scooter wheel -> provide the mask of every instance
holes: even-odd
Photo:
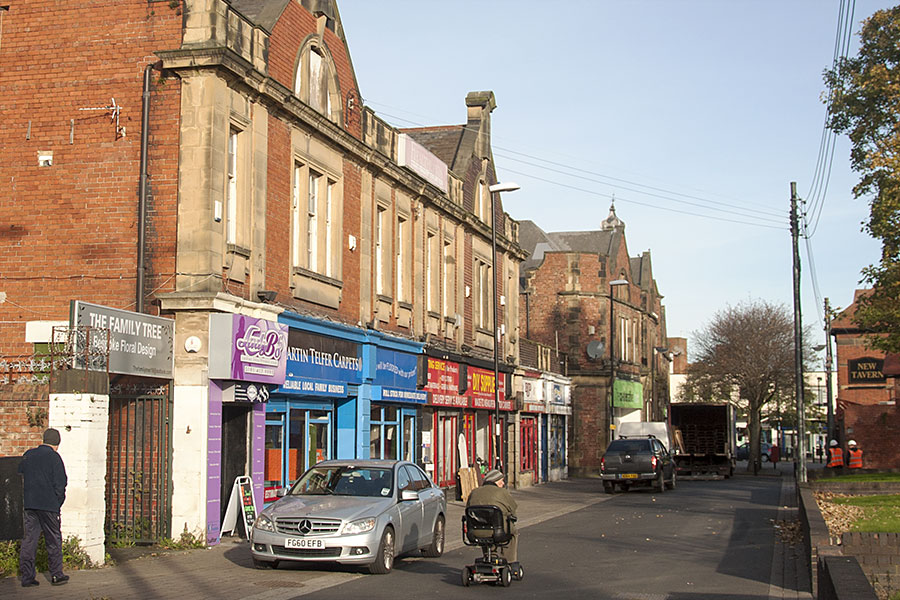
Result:
[[[467,566],[462,570],[461,575],[462,585],[466,587],[470,586],[472,579],[472,571],[471,567]]]
[[[503,587],[510,587],[512,580],[512,570],[507,566],[503,566],[505,567],[501,567],[499,575],[500,579],[500,582]]]
[[[525,572],[524,573],[524,569],[525,568],[520,565],[516,571],[515,570],[514,576],[517,581],[519,581],[523,580]]]

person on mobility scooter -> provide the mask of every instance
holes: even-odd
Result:
[[[495,468],[485,474],[482,486],[473,490],[469,496],[465,513],[462,520],[464,544],[472,546],[481,546],[484,555],[476,560],[475,564],[466,566],[462,572],[463,585],[467,586],[473,581],[478,582],[487,581],[498,582],[504,586],[509,586],[513,577],[520,581],[524,576],[524,571],[517,558],[517,534],[515,525],[517,504],[505,486],[504,474]]]

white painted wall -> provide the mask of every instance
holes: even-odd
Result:
[[[173,446],[172,469],[172,537],[177,539],[185,529],[202,539],[206,539],[207,461],[208,386],[192,385],[175,385],[173,392],[173,415],[172,440]]]
[[[108,395],[84,394],[49,394],[49,426],[60,431],[61,441],[58,450],[65,464],[68,480],[66,492],[66,500],[61,509],[62,536],[64,540],[75,535],[92,561],[101,564],[105,561],[105,495],[107,463],[107,441],[109,406]]]

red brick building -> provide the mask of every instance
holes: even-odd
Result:
[[[569,473],[579,475],[596,474],[603,454],[619,422],[664,420],[669,399],[668,382],[669,363],[664,306],[652,272],[650,251],[633,258],[628,254],[625,237],[625,225],[612,208],[598,231],[546,233],[531,221],[519,222],[520,244],[531,256],[524,262],[518,324],[526,337],[568,354],[568,374],[573,380]]]
[[[867,340],[867,334],[854,322],[853,317],[860,298],[866,294],[867,290],[855,290],[853,303],[834,318],[831,325],[836,347],[838,386],[836,420],[839,442],[846,448],[847,441],[854,440],[864,452],[864,468],[883,469],[900,469],[900,408],[898,408],[897,385],[900,378],[897,355],[888,355],[870,346]]]
[[[72,488],[87,490],[67,501],[66,510],[85,509],[80,538],[94,549],[106,534],[144,542],[189,531],[217,541],[234,475],[249,475],[258,501],[320,458],[411,457],[437,477],[432,454],[438,411],[416,377],[428,367],[416,363],[426,343],[455,364],[471,366],[454,393],[454,442],[470,412],[492,413],[494,388],[504,389],[501,425],[511,421],[511,389],[485,368],[496,342],[486,319],[493,307],[485,293],[494,278],[506,300],[498,309],[501,330],[517,332],[516,282],[522,254],[500,201],[491,214],[486,189],[496,181],[490,147],[489,118],[496,104],[491,91],[466,96],[466,144],[451,165],[363,105],[335,0],[106,0],[77,4],[8,0],[0,10],[0,302],[0,409],[17,423],[0,441],[0,454],[16,454],[37,441],[46,424],[66,428],[63,446]],[[94,329],[166,330],[151,371],[138,359],[138,372],[109,368],[109,378],[76,389],[59,377],[48,398],[45,353],[53,331],[85,329],[71,301],[89,309]],[[311,380],[292,381],[290,373],[236,376],[231,364],[238,341],[254,346],[262,331],[272,336],[272,353],[287,364],[295,335],[321,352],[339,353],[349,374],[321,396],[296,391],[317,389]],[[499,341],[504,374],[518,362],[518,338],[508,334]],[[410,388],[392,390],[380,380],[383,363]],[[496,224],[499,269],[484,260]],[[103,357],[110,366],[117,349]]]

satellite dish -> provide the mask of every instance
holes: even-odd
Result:
[[[604,354],[605,346],[604,342],[600,341],[592,341],[588,343],[586,350],[588,356],[592,359],[596,359]]]

